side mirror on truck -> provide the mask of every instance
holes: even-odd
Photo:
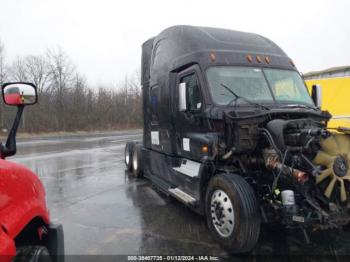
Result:
[[[24,106],[28,105],[32,105],[37,103],[37,93],[36,86],[31,83],[21,82],[15,82],[13,83],[6,83],[2,85],[2,95],[4,103],[8,105],[13,105],[17,106],[17,113],[14,120],[5,145],[0,142],[0,157],[3,159],[16,153],[16,135],[24,108]]]
[[[36,103],[37,101],[37,96],[36,89],[34,85],[30,83],[7,83],[2,86],[2,88],[3,100],[5,104],[10,105],[31,105]]]
[[[321,85],[315,84],[317,85],[312,85],[311,96],[314,103],[316,107],[321,108],[322,100],[322,89]]]
[[[187,106],[186,89],[186,83],[180,83],[178,88],[179,94],[179,111],[183,112],[187,110]]]

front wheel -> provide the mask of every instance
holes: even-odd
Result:
[[[260,229],[260,219],[257,201],[253,190],[249,184],[245,181],[243,177],[233,174],[228,173],[215,175],[210,181],[207,189],[206,198],[206,214],[208,226],[216,240],[227,250],[231,253],[244,253],[252,250],[256,244],[258,240]]]
[[[22,246],[17,249],[16,255],[13,261],[16,262],[52,262],[51,256],[50,256],[49,252],[45,246]]]

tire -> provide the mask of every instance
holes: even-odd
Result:
[[[133,169],[132,160],[135,143],[133,142],[127,142],[125,146],[125,161],[126,167],[128,171],[132,171]]]
[[[248,252],[252,250],[257,243],[260,231],[260,215],[257,202],[254,191],[249,184],[245,181],[243,177],[233,174],[228,173],[215,175],[210,181],[206,193],[206,216],[209,229],[216,240],[229,252],[235,254]]]
[[[135,144],[134,147],[132,160],[133,171],[133,175],[138,178],[141,177],[142,177],[142,154],[141,149],[142,151],[142,144]]]
[[[16,262],[52,262],[52,259],[47,248],[44,246],[22,246],[17,249],[16,255],[13,261]]]

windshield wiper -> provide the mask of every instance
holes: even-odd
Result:
[[[280,107],[283,108],[303,108],[315,110],[319,110],[317,108],[312,106],[301,104],[287,104],[289,105],[284,105]]]
[[[235,106],[237,101],[237,100],[241,99],[248,103],[257,107],[258,107],[262,108],[266,110],[270,110],[271,109],[261,104],[257,103],[254,102],[244,97],[238,95],[231,89],[227,86],[221,83],[220,85],[223,87],[234,96],[234,100],[233,98],[228,104],[229,106],[232,105],[233,102],[235,102]]]

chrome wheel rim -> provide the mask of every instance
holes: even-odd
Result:
[[[226,193],[222,190],[215,190],[211,197],[211,201],[210,205],[211,215],[212,222],[216,230],[220,236],[224,237],[228,237],[232,234],[234,227],[234,212],[232,203],[230,199]]]

